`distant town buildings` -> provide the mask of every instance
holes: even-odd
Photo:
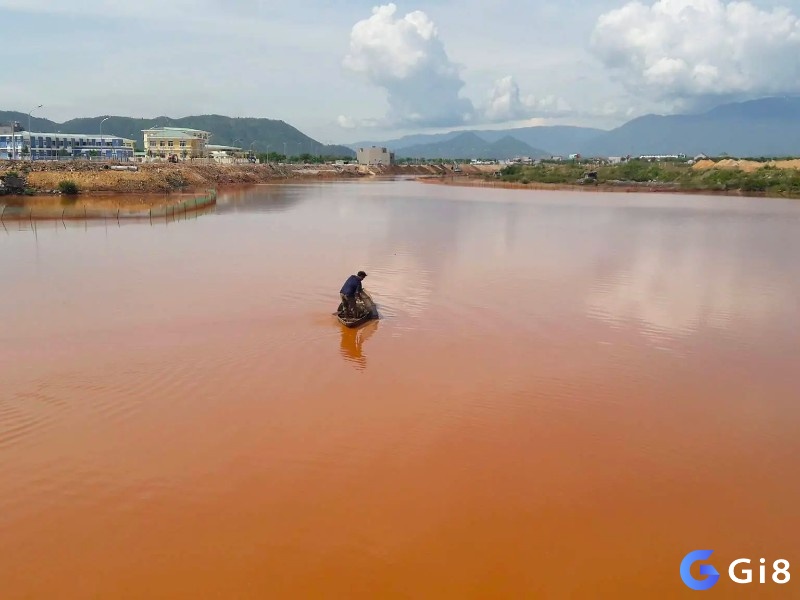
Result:
[[[249,152],[245,152],[241,146],[209,144],[212,135],[209,131],[180,127],[154,127],[142,130],[144,151],[135,152],[136,141],[113,135],[60,133],[39,133],[26,131],[17,121],[9,124],[0,124],[0,160],[54,160],[76,158],[125,161],[131,160],[146,161],[156,161],[167,160],[173,162],[196,159],[218,162],[233,163],[241,161],[257,162],[252,150],[256,140],[251,143]],[[535,158],[528,156],[518,156],[501,161],[471,160],[470,164],[479,165],[488,162],[500,162],[507,164],[535,165],[544,162],[591,162],[595,164],[617,164],[631,160],[633,156],[597,156],[585,157],[577,152],[564,155],[552,155],[547,158]],[[373,145],[356,149],[357,162],[361,165],[372,166],[387,166],[395,164],[395,153],[385,147]],[[641,155],[634,157],[639,160],[657,161],[670,160],[685,161],[688,157],[684,153]],[[705,154],[698,154],[691,162],[706,158]]]
[[[158,157],[167,158],[175,154],[180,159],[193,158],[204,158],[208,156],[208,142],[211,136],[210,132],[194,129],[170,127],[156,127],[143,130],[144,146],[145,155],[151,157]]]
[[[17,126],[0,126],[0,159],[16,159],[49,160],[64,158],[91,158],[95,157],[110,160],[129,160],[133,158],[135,144],[134,140],[111,135],[89,134],[42,133],[23,131]]]
[[[227,163],[231,164],[243,158],[245,154],[241,147],[224,145],[215,145],[207,144],[206,149],[208,157],[219,163]]]
[[[642,160],[649,160],[653,161],[660,160],[686,160],[686,155],[682,153],[677,154],[665,155],[640,155],[638,158]]]
[[[356,153],[358,163],[362,165],[393,165],[395,162],[395,154],[384,147],[372,146],[368,148],[358,148]]]

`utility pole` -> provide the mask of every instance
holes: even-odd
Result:
[[[11,156],[12,160],[16,160],[17,155],[16,142],[16,134],[15,136],[17,125],[18,127],[18,122],[12,120],[11,125],[11,132],[12,152]]]
[[[111,117],[107,117],[100,121],[100,157],[102,161],[103,155],[103,141],[102,126],[104,122],[110,118]]]
[[[36,107],[32,109],[29,111],[28,116],[28,129],[29,135],[31,132],[31,113],[39,108],[41,108],[44,106],[41,104]]]

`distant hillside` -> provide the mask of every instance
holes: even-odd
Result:
[[[457,131],[435,134],[420,134],[410,135],[395,139],[383,141],[364,141],[348,145],[353,148],[375,145],[388,147],[400,155],[404,155],[408,148],[425,145],[447,142],[466,133],[474,134],[486,142],[493,143],[505,137],[510,136],[534,148],[541,148],[551,155],[567,155],[577,152],[579,147],[606,131],[592,128],[567,126],[539,126],[501,130],[475,130]]]
[[[551,153],[545,150],[534,147],[510,135],[507,135],[489,144],[487,152],[483,157],[488,157],[501,159],[519,157],[543,158],[550,157]]]
[[[308,154],[323,154],[355,157],[355,152],[346,146],[322,144],[281,120],[258,118],[234,118],[217,115],[200,115],[175,119],[167,117],[160,117],[153,119],[139,119],[127,117],[113,116],[103,123],[103,132],[135,140],[139,148],[143,146],[142,130],[156,126],[184,127],[204,130],[212,133],[211,144],[234,145],[247,149],[251,148],[256,152],[285,152],[290,155]],[[35,131],[74,133],[100,133],[100,123],[104,117],[81,118],[59,123],[32,116],[31,129]],[[15,120],[28,129],[28,114],[10,111],[0,111],[0,122],[5,123]]]
[[[411,135],[392,140],[363,143],[385,146],[395,151],[398,156],[435,157],[441,152],[444,159],[463,151],[468,152],[460,157],[473,156],[470,147],[481,148],[481,154],[491,151],[472,138],[461,139],[460,135],[471,134],[490,144],[509,136],[538,151],[529,151],[530,156],[581,154],[585,156],[615,156],[653,154],[695,154],[745,156],[800,156],[800,97],[774,97],[745,102],[721,105],[703,114],[662,116],[648,115],[634,119],[610,131],[581,127],[557,126],[519,128],[503,130],[474,130],[426,135]]]
[[[368,147],[373,146],[386,147],[391,150],[396,151],[413,146],[443,142],[451,139],[467,131],[451,131],[453,132],[434,134],[413,134],[394,139],[386,140],[367,140],[347,144],[347,146],[355,150],[360,147]],[[472,133],[478,133],[473,130]]]
[[[800,155],[800,98],[782,97],[763,99],[740,103],[722,105],[703,114],[662,116],[650,115],[637,118],[613,130],[599,135],[581,146],[580,151],[584,156],[663,154],[684,153],[688,155],[703,153],[709,155],[719,155],[724,153],[734,156],[779,156]]]
[[[550,156],[548,152],[530,146],[511,136],[506,136],[492,143],[488,142],[473,132],[463,132],[452,138],[426,144],[415,145],[396,150],[397,158],[443,158],[448,159],[471,158],[487,158],[506,159],[521,156],[539,157]]]
[[[505,130],[477,130],[411,135],[392,140],[362,142],[348,146],[322,144],[281,120],[203,115],[180,118],[137,119],[117,116],[111,117],[103,124],[103,132],[133,139],[142,146],[142,130],[154,126],[180,126],[207,130],[212,133],[212,143],[252,148],[258,152],[275,151],[292,155],[311,153],[354,157],[354,147],[375,145],[388,147],[399,157],[428,158],[511,158],[517,156],[544,157],[577,153],[587,156],[614,156],[673,153],[744,156],[800,156],[800,97],[779,97],[722,105],[703,114],[662,116],[650,115],[637,118],[611,131],[580,127],[559,126],[518,128]],[[60,123],[33,116],[30,124],[34,131],[77,133],[99,133],[101,117],[78,119]],[[29,116],[25,113],[0,111],[0,124],[15,120],[27,129]]]
[[[491,142],[506,136],[511,136],[535,148],[542,148],[552,155],[558,155],[567,156],[574,153],[579,152],[579,148],[599,135],[604,134],[604,130],[586,127],[564,126],[538,126],[532,127],[510,129],[506,130],[495,130],[475,131],[478,135]]]

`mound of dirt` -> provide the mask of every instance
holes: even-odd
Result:
[[[775,161],[762,162],[746,160],[730,159],[724,159],[717,162],[710,160],[701,160],[692,166],[694,170],[723,169],[737,169],[746,172],[752,172],[765,167],[784,169],[800,169],[800,159],[796,159]]]

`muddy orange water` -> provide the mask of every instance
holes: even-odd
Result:
[[[800,597],[800,202],[779,200],[471,189],[388,181],[263,187],[220,193],[215,211],[182,220],[148,223],[12,223],[0,230],[0,598],[694,598],[679,576],[680,561],[690,550],[709,549],[721,579],[710,593],[720,597]],[[332,315],[343,279],[360,268],[384,318],[357,331],[343,329]],[[728,564],[739,557],[768,560],[767,582],[739,586],[728,577]],[[799,573],[785,586],[771,583],[771,563],[786,558]]]

